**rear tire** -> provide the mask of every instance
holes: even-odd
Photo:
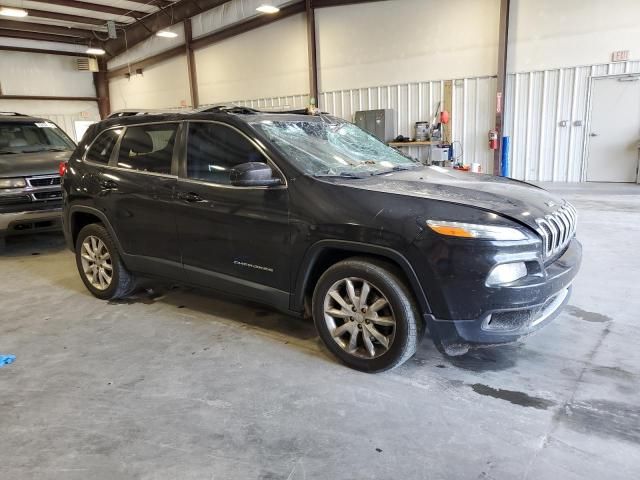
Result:
[[[314,321],[319,334],[327,348],[339,359],[351,368],[371,373],[389,370],[401,365],[415,353],[423,328],[414,299],[401,274],[393,265],[376,259],[364,258],[351,258],[333,265],[321,276],[314,290],[312,308]]]
[[[78,235],[75,246],[76,264],[81,278],[87,289],[96,297],[103,300],[108,300],[122,298],[132,293],[135,287],[135,277],[124,267],[115,243],[104,226],[100,224],[91,224],[82,228]]]

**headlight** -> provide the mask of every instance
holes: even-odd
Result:
[[[428,220],[427,225],[434,231],[443,235],[457,237],[509,241],[526,240],[527,238],[525,234],[516,228],[501,226],[485,225],[442,221]]]
[[[498,285],[512,282],[524,277],[527,276],[527,268],[525,262],[516,262],[512,263],[501,264],[494,267],[491,271],[487,278],[486,283],[489,286],[496,286]]]
[[[26,183],[24,178],[4,178],[0,180],[0,189],[21,188],[26,187]]]

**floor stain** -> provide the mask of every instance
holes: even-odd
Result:
[[[498,389],[482,384],[477,383],[469,386],[478,394],[487,396],[507,401],[513,404],[525,407],[529,407],[537,409],[545,410],[549,407],[555,405],[555,402],[543,398],[531,396],[523,392],[502,389]]]
[[[631,381],[635,380],[636,376],[632,373],[620,367],[600,366],[591,367],[591,371],[596,374],[602,376],[609,378],[613,378],[622,380]]]
[[[447,358],[452,365],[458,368],[474,372],[500,371],[512,368],[516,365],[519,353],[519,345],[508,345],[495,348],[487,348],[472,350],[462,356]]]
[[[612,321],[613,319],[610,317],[600,313],[587,311],[571,305],[568,305],[565,311],[574,317],[588,322],[597,323],[603,323]]]
[[[560,422],[578,432],[616,438],[633,443],[640,444],[640,406],[605,400],[593,400],[570,403],[558,413]]]

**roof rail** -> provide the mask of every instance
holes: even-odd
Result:
[[[27,116],[27,115],[20,113],[16,112],[0,111],[0,115],[13,116]]]
[[[113,112],[107,117],[108,119],[142,115],[162,114],[173,113],[183,114],[198,113],[223,113],[241,115],[276,114],[318,115],[327,113],[316,109],[310,108],[283,110],[260,110],[248,107],[231,104],[217,104],[204,106],[194,109],[185,108],[175,109],[124,109]]]
[[[172,113],[191,113],[194,111],[190,109],[123,109],[112,112],[108,115],[107,119],[117,118],[140,115],[163,114]]]
[[[196,111],[200,113],[226,113],[244,115],[269,114],[287,114],[310,115],[315,115],[323,113],[316,109],[309,108],[285,110],[276,110],[272,111],[268,110],[260,110],[248,107],[241,106],[230,104],[232,105],[220,105],[208,106],[197,109]]]
[[[252,108],[246,107],[230,104],[219,104],[217,105],[212,105],[201,107],[195,110],[199,113],[221,113],[244,114],[254,114],[261,113],[257,110]]]

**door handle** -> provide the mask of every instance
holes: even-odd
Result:
[[[193,192],[179,192],[177,195],[178,199],[191,203],[199,202],[203,200],[199,195]]]
[[[591,137],[595,137],[599,135],[597,133],[593,133],[593,132],[588,135]]]

